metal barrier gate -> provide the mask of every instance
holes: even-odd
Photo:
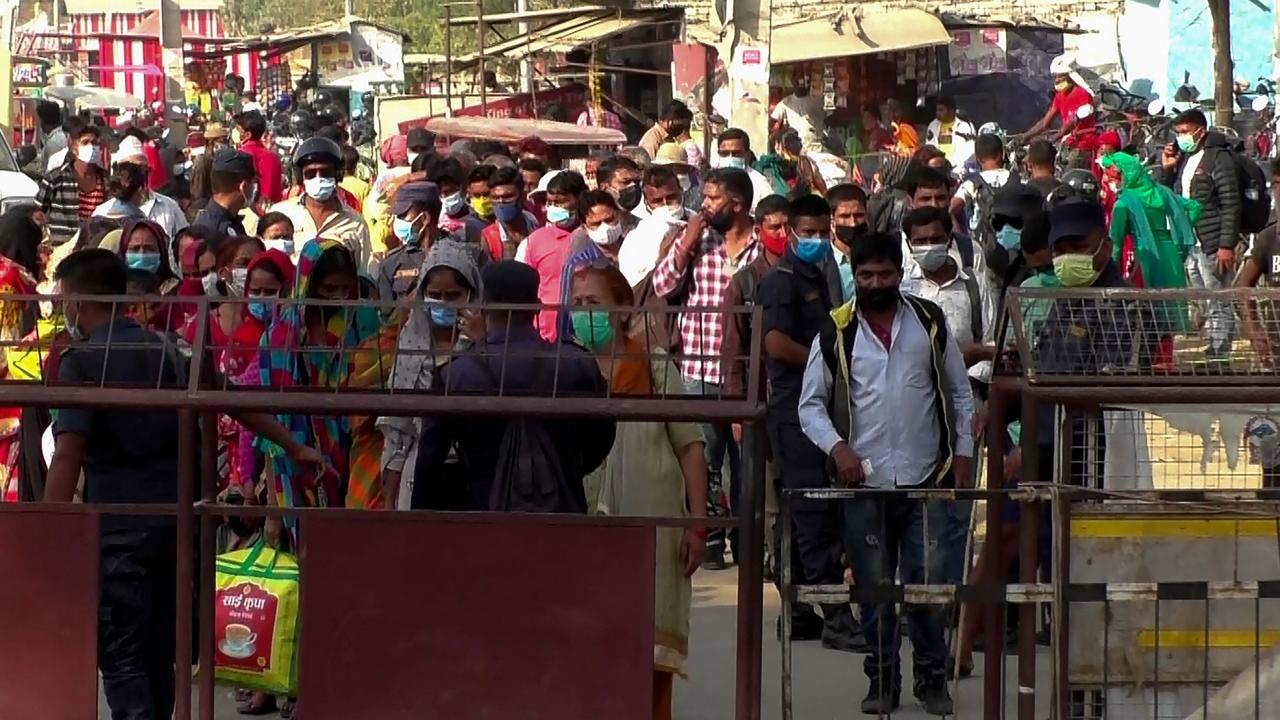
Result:
[[[388,382],[398,343],[378,383],[361,389],[235,388],[211,372],[216,354],[228,348],[209,343],[210,298],[181,298],[193,307],[195,328],[187,386],[124,387],[63,385],[46,378],[0,383],[0,406],[121,408],[177,411],[179,428],[177,505],[0,504],[0,604],[0,634],[0,712],[4,717],[82,720],[97,706],[96,640],[97,530],[101,515],[146,514],[172,516],[177,522],[176,717],[191,718],[193,706],[182,657],[198,658],[198,668],[214,667],[214,529],[222,516],[293,516],[305,528],[299,554],[301,590],[298,694],[309,718],[496,717],[551,718],[580,717],[645,718],[652,716],[654,537],[657,527],[730,527],[740,532],[735,717],[744,720],[760,718],[764,465],[763,433],[744,432],[742,511],[737,518],[600,517],[228,506],[216,502],[216,436],[205,431],[197,448],[196,421],[210,429],[218,412],[481,416],[522,415],[549,419],[598,418],[620,421],[743,422],[750,430],[763,414],[759,345],[734,360],[745,364],[746,392],[741,396],[653,393],[647,396],[524,396],[499,390],[496,394],[402,391]],[[6,352],[36,356],[38,366],[65,341],[49,336],[1,344]],[[197,673],[198,718],[213,719],[216,703],[213,673]],[[759,331],[759,310],[696,309]],[[376,355],[379,370],[384,358],[374,347],[294,347],[291,351]],[[351,313],[369,303],[309,300],[302,305]],[[8,295],[2,303],[58,302],[79,299]],[[640,333],[645,363],[661,356],[652,340]],[[515,306],[474,306],[491,314],[534,310]],[[129,347],[108,340],[91,345],[106,354]],[[137,297],[97,298],[97,302],[137,304]],[[486,624],[510,611],[514,601],[521,611],[508,621]],[[160,307],[179,307],[174,298],[145,298]],[[691,310],[671,308],[646,310],[652,316]],[[295,302],[266,300],[283,308]],[[597,312],[633,312],[596,307]]]

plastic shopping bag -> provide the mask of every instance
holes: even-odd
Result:
[[[215,608],[215,680],[220,683],[278,694],[290,694],[296,691],[299,578],[297,560],[287,553],[278,551],[259,540],[253,547],[224,554],[217,557]]]

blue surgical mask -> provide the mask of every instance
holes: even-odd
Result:
[[[500,222],[504,223],[508,223],[519,217],[521,210],[520,206],[514,202],[496,202],[493,206],[495,218]]]
[[[547,221],[565,229],[572,221],[574,217],[574,213],[569,209],[554,205],[548,205],[546,209]]]
[[[266,303],[258,302],[252,302],[247,305],[249,315],[261,322],[265,324],[271,323],[273,306]]]
[[[997,233],[997,242],[1008,251],[1016,250],[1020,249],[1021,237],[1021,229],[1005,224]]]
[[[799,259],[810,264],[815,264],[829,255],[831,250],[831,246],[826,238],[819,236],[806,237],[797,235],[794,247],[794,252]]]
[[[721,169],[722,168],[746,169],[746,162],[744,158],[729,156],[721,157],[720,164]]]
[[[428,299],[429,307],[429,315],[432,325],[439,327],[452,327],[456,325],[458,320],[458,309],[449,307],[435,300]]]
[[[395,235],[403,245],[409,245],[417,243],[419,232],[414,221],[406,220],[395,216],[392,223],[392,228]]]
[[[159,269],[161,259],[158,252],[126,252],[126,263],[128,268],[138,270],[154,273]]]
[[[443,209],[446,214],[452,216],[458,215],[465,207],[465,200],[459,191],[450,195],[444,196],[441,200]]]
[[[304,180],[304,188],[308,196],[320,202],[325,202],[332,198],[336,190],[337,182],[335,178],[329,177],[315,177]]]

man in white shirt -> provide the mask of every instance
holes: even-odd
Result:
[[[951,201],[951,213],[958,227],[967,227],[976,241],[982,242],[978,236],[982,234],[984,224],[989,226],[990,210],[986,203],[994,198],[994,192],[1007,183],[1011,173],[1004,165],[1004,150],[1002,141],[996,135],[983,135],[977,139],[975,153],[980,169],[979,175],[964,182],[960,185]]]
[[[289,217],[293,224],[296,238],[318,238],[339,240],[350,250],[359,268],[368,269],[371,259],[372,249],[368,226],[363,217],[344,205],[336,194],[337,182],[343,172],[340,147],[331,140],[317,136],[304,141],[295,151],[293,163],[296,178],[301,178],[304,191],[296,197],[277,203],[270,208],[270,212],[280,212]],[[305,243],[295,243],[296,251],[299,255]]]
[[[861,237],[852,250],[856,300],[834,310],[831,321],[811,346],[801,388],[798,412],[803,433],[834,463],[838,484],[851,487],[902,488],[972,485],[974,403],[960,348],[949,332],[943,311],[935,304],[900,293],[903,257],[899,238],[885,233],[872,233]],[[942,553],[924,551],[933,548],[948,519],[946,505],[896,494],[889,496],[865,496],[844,502],[845,547],[857,587],[876,587],[900,579],[903,584],[939,583],[944,574]],[[898,621],[893,603],[862,603],[860,617],[869,648],[864,667],[871,687],[860,708],[864,714],[889,715],[899,706],[901,686]],[[948,654],[939,617],[932,607],[909,604],[904,606],[911,627],[917,695],[930,715],[950,715],[954,708],[946,687],[945,664]]]
[[[782,98],[776,105],[771,114],[771,119],[798,132],[806,151],[818,151],[822,149],[820,136],[825,124],[825,114],[821,97],[810,95],[809,79],[802,74],[795,74],[792,95]]]
[[[126,135],[120,142],[114,157],[113,171],[111,177],[111,188],[119,191],[118,195],[95,208],[93,216],[109,216],[117,211],[117,202],[124,202],[138,209],[142,215],[160,225],[171,240],[181,231],[188,226],[189,222],[177,201],[165,195],[149,190],[147,185],[148,163],[140,139]]]
[[[974,154],[977,132],[972,123],[958,117],[955,101],[949,96],[939,96],[935,105],[935,118],[929,125],[926,132],[926,143],[940,149],[954,168],[959,171]]]
[[[753,202],[751,210],[754,217],[755,206],[761,199],[774,193],[773,186],[763,174],[751,167],[753,158],[750,146],[750,139],[746,132],[737,128],[730,128],[719,135],[717,139],[717,148],[719,159],[718,168],[736,168],[745,170],[750,178],[753,189]]]
[[[687,212],[683,204],[683,193],[676,173],[670,166],[657,165],[646,168],[642,180],[643,199],[632,213],[642,219],[626,236],[618,253],[619,268],[632,287],[638,287],[657,265],[663,241],[672,235],[673,230],[684,226]]]

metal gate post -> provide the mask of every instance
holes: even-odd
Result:
[[[1041,604],[1024,602],[1018,605],[1018,683],[1017,708],[1018,720],[1034,720],[1036,700],[1036,624]],[[1038,582],[1040,518],[1043,505],[1040,501],[1022,504],[1019,531],[1019,583],[1031,584]],[[1038,405],[1024,395],[1022,407],[1022,432],[1020,446],[1022,453],[1022,469],[1020,475],[1023,482],[1038,481]]]
[[[193,604],[192,599],[194,592],[192,546],[190,540],[194,532],[193,509],[195,478],[193,473],[195,453],[193,433],[193,413],[187,409],[178,412],[179,419],[177,456],[178,472],[176,532],[175,647],[175,693],[174,717],[180,720],[191,720],[191,692],[189,675],[192,653]],[[201,677],[208,671],[201,668]]]
[[[1005,602],[995,599],[1005,588],[1004,564],[1001,540],[1003,526],[1003,497],[994,493],[987,502],[986,535],[984,546],[995,572],[987,593],[989,600],[985,606],[983,717],[987,720],[1003,720],[1004,620]],[[1005,432],[1006,405],[1009,395],[1001,386],[993,383],[987,407],[987,426],[985,432],[988,451],[987,474],[987,488],[997,490],[1003,487],[1004,460],[1002,440]]]
[[[778,547],[780,570],[780,586],[781,608],[780,612],[781,678],[782,720],[792,720],[792,643],[791,639],[794,584],[791,558],[792,550],[792,534],[791,501],[790,494],[784,490],[781,494],[779,510],[781,527]]]
[[[199,716],[201,720],[215,720],[215,686],[214,681],[215,609],[214,605],[216,556],[216,525],[214,516],[209,512],[207,505],[216,502],[217,486],[217,416],[210,412],[202,414],[201,482],[203,504],[199,516],[199,617],[200,635]]]
[[[735,713],[736,720],[760,720],[763,592],[763,552],[765,444],[762,420],[756,418],[744,424],[742,462],[743,485],[740,493],[739,536],[735,549],[739,565],[737,632],[737,677]]]

